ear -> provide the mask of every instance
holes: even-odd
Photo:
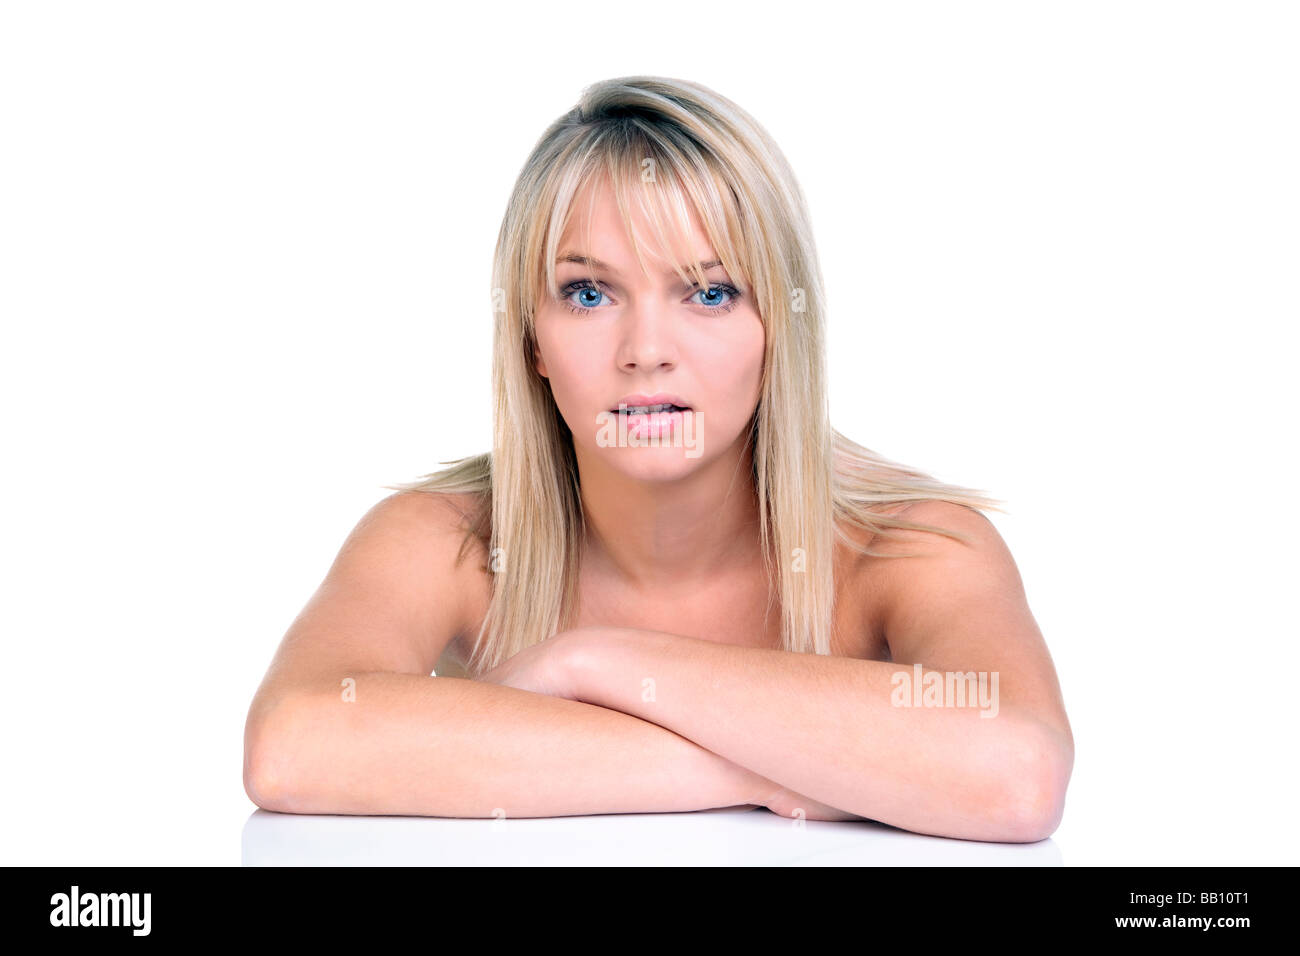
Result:
[[[545,363],[541,356],[540,350],[534,341],[531,347],[535,369],[544,378],[548,378],[548,374],[546,368]]]

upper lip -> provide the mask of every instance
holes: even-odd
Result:
[[[689,404],[678,396],[667,393],[658,393],[651,395],[637,393],[625,396],[619,400],[618,404],[629,406],[649,406],[663,404],[670,404],[685,408],[692,408]],[[617,411],[617,406],[610,411]]]

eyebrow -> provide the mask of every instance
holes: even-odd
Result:
[[[594,257],[585,257],[577,253],[570,252],[561,255],[556,259],[556,264],[571,263],[585,265],[589,262],[592,267],[615,276],[621,274],[608,264]],[[706,271],[721,265],[721,260],[714,259],[700,263],[702,269]],[[665,277],[675,275],[674,271],[670,269],[664,272]],[[689,273],[689,268],[682,265],[682,271]]]

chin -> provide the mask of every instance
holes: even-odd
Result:
[[[660,448],[630,448],[598,449],[603,454],[616,453],[606,459],[612,468],[630,479],[648,482],[665,482],[679,480],[692,474],[702,467],[703,457],[686,457],[686,448],[664,447]]]

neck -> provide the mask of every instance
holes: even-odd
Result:
[[[583,559],[599,570],[614,574],[636,590],[687,591],[752,562],[759,553],[759,509],[752,479],[752,458],[749,448],[738,442],[737,449],[682,479],[671,481],[641,481],[579,458],[580,493],[586,530]]]

